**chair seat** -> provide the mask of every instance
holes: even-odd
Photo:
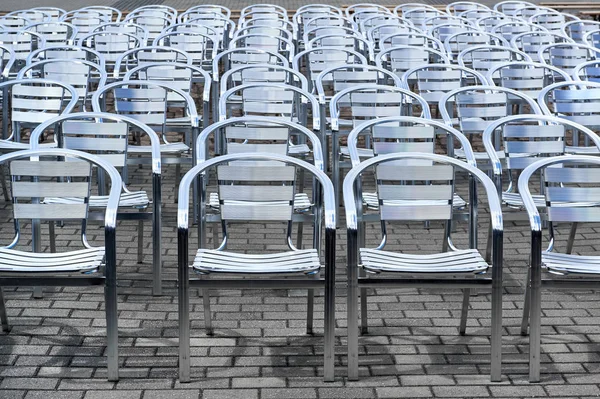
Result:
[[[294,199],[294,210],[303,210],[311,207],[312,205],[307,193],[296,193]],[[210,193],[208,205],[215,210],[220,210],[220,202],[218,193]],[[264,205],[277,205],[283,203],[279,201],[270,201],[268,202],[264,202]],[[242,204],[246,203],[242,201],[231,201],[232,205],[237,203]]]
[[[320,268],[320,263],[318,254],[315,249],[310,249],[270,254],[248,254],[236,253],[206,249],[199,249],[194,260],[192,267],[197,271],[204,273],[260,274],[311,274],[317,272]]]
[[[145,191],[137,191],[135,192],[125,192],[121,193],[119,204],[120,207],[134,207],[145,208],[151,203]],[[83,198],[73,197],[54,197],[50,198],[45,198],[43,203],[68,204],[79,204],[83,203]],[[92,208],[106,208],[108,202],[109,196],[89,196],[89,206]]]
[[[489,155],[485,152],[474,152],[475,159],[478,160],[489,160]],[[455,149],[454,152],[455,156],[460,159],[466,159],[465,154],[463,148],[458,148],[460,149]],[[505,158],[505,154],[503,150],[498,150],[500,151],[496,151],[497,156],[501,160]]]
[[[598,154],[599,152],[598,148],[594,146],[566,146],[565,151],[570,154],[581,154],[585,155],[590,154]]]
[[[376,273],[387,272],[412,273],[480,273],[486,271],[489,266],[480,254],[476,249],[461,250],[450,252],[422,255],[406,254],[373,249],[360,248],[360,253],[362,265],[365,270]]]
[[[369,209],[374,210],[379,210],[379,201],[377,193],[363,193],[363,202]],[[468,203],[458,195],[459,194],[454,193],[453,198],[453,208],[464,208]],[[389,201],[387,202],[389,205],[398,206],[405,204],[415,205],[415,201],[395,200],[397,201]],[[419,201],[424,205],[433,205],[437,203],[440,204],[448,203],[445,201],[436,201],[432,200],[430,201]]]
[[[556,253],[544,251],[542,254],[542,263],[547,270],[552,273],[564,275],[567,274],[596,274],[600,275],[600,256],[583,256],[571,254]]]
[[[181,153],[188,152],[190,149],[186,144],[179,142],[178,143],[160,144],[160,150],[161,154],[168,153]],[[137,154],[151,154],[151,146],[142,146],[130,145],[126,148],[128,153]]]
[[[360,148],[359,147],[358,152],[360,158],[370,158],[374,156],[374,153],[372,149],[368,149]],[[343,157],[349,157],[349,151],[348,147],[344,146],[340,147],[340,152]]]
[[[311,151],[310,150],[309,146],[306,144],[290,144],[288,148],[288,154],[290,155],[307,154]]]
[[[502,201],[510,207],[520,208],[524,207],[521,195],[519,193],[509,192],[502,192]],[[540,208],[544,208],[546,205],[546,201],[545,196],[541,195],[532,195],[533,200],[536,207]]]
[[[0,272],[45,272],[49,273],[60,272],[89,272],[96,271],[102,264],[104,259],[105,251],[104,247],[98,247],[74,251],[58,253],[40,253],[28,252],[4,248],[0,250]]]

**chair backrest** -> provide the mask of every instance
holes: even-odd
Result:
[[[366,34],[367,39],[371,41],[373,45],[375,51],[381,49],[381,39],[390,35],[398,33],[423,33],[419,28],[414,27],[410,21],[406,21],[406,23],[389,23],[375,26],[369,29]]]
[[[97,11],[91,10],[75,10],[67,13],[61,17],[61,21],[70,23],[77,28],[77,40],[93,31],[99,25],[112,22],[112,18],[108,17],[107,15]]]
[[[556,43],[569,43],[573,40],[559,34],[542,31],[532,31],[519,34],[515,36],[511,39],[511,45],[515,48],[527,54],[536,62],[541,62],[538,56],[538,51],[545,46]],[[544,55],[544,59],[548,60],[549,55]]]
[[[538,102],[542,111],[548,115],[554,115],[582,125],[597,131],[600,129],[600,84],[592,82],[561,82],[546,87],[538,94]]]
[[[225,72],[221,78],[220,87],[220,94],[224,93],[229,89],[233,87],[248,83],[254,83],[258,82],[287,84],[295,86],[307,91],[309,90],[309,85],[307,79],[298,71],[284,66],[268,64],[251,64],[238,66]]]
[[[15,56],[14,52],[11,47],[0,45],[0,82],[8,78],[11,70],[15,62]]]
[[[114,74],[113,78],[118,78],[130,70],[137,67],[153,63],[175,63],[173,62],[192,64],[192,56],[182,50],[170,47],[158,46],[144,46],[146,47],[135,48],[124,53],[115,61]]]
[[[43,22],[31,25],[25,29],[38,33],[44,38],[46,45],[52,45],[73,44],[78,32],[77,28],[73,25],[67,22],[53,21],[48,22]]]
[[[454,15],[459,15],[466,11],[478,10],[482,10],[486,11],[491,10],[486,6],[479,3],[467,1],[458,1],[448,4],[446,7],[446,13]]]
[[[272,52],[279,53],[285,56],[290,63],[296,51],[291,40],[281,37],[275,37],[264,34],[247,34],[232,38],[229,44],[229,49],[250,47],[261,49]]]
[[[509,0],[507,1],[503,1],[495,4],[492,8],[496,11],[499,11],[507,15],[513,15],[516,10],[524,7],[531,6],[535,6],[534,4],[526,1],[518,0]]]
[[[141,47],[143,44],[142,40],[134,34],[122,32],[117,32],[106,31],[100,32],[91,33],[83,37],[79,41],[78,46],[92,48],[102,54],[107,65],[113,65],[116,61],[123,53],[133,49]]]
[[[356,51],[348,49],[342,48],[319,47],[317,48],[305,50],[294,57],[292,65],[294,69],[301,71],[305,71],[308,80],[313,84],[321,72],[326,69],[335,66],[339,66],[349,64],[363,64],[368,65],[368,61],[363,55]]]
[[[31,10],[38,10],[43,12],[50,16],[54,21],[58,21],[62,15],[66,14],[66,10],[60,8],[54,7],[49,7],[45,6],[43,7],[39,7],[31,8]]]
[[[414,26],[418,27],[422,29],[424,21],[430,18],[443,14],[443,12],[434,8],[416,8],[416,7],[406,11],[402,11],[402,17],[412,22]]]
[[[100,87],[106,85],[107,75],[103,68],[99,65],[85,60],[69,59],[50,59],[37,62],[27,66],[19,72],[17,79],[23,79],[37,77],[62,82],[71,86],[75,89],[81,101],[85,104],[92,88],[93,78],[99,77],[98,84]]]
[[[545,11],[545,10],[531,16],[528,21],[529,22],[540,26],[551,32],[558,32],[560,33],[565,24],[566,20],[564,15],[556,11]]]
[[[566,72],[571,75],[575,67],[581,63],[597,59],[600,54],[600,49],[581,44],[571,43],[555,43],[541,47],[538,51],[538,57],[540,62],[552,65],[564,70]]]
[[[436,136],[445,137],[451,140],[457,140],[461,147],[465,149],[466,162],[476,167],[476,161],[469,140],[459,131],[441,122],[422,118],[406,116],[396,116],[371,120],[356,127],[348,134],[348,149],[353,167],[359,165],[361,161],[358,148],[360,136],[367,136],[372,140],[364,140],[365,145],[371,143],[374,155],[378,156],[396,153],[406,152],[435,153],[436,142]],[[451,155],[452,146],[446,146],[446,151]],[[407,164],[401,161],[397,164]]]
[[[149,34],[146,28],[140,25],[130,22],[113,22],[109,23],[103,24],[94,29],[92,33],[101,32],[105,32],[126,33],[134,35],[139,38],[141,42],[144,46],[146,42],[147,44]]]
[[[504,64],[498,65],[490,69],[486,77],[490,84],[508,88],[524,93],[535,99],[543,88],[551,84],[562,81],[570,81],[571,77],[564,71],[553,66],[539,63],[525,62],[511,62]]]
[[[583,126],[565,119],[544,115],[528,115],[524,114],[502,118],[489,125],[486,129],[483,136],[484,145],[490,156],[496,163],[501,163],[495,154],[497,150],[494,145],[497,134],[501,137],[506,166],[509,171],[519,173],[528,166],[540,159],[564,155],[566,150],[566,141],[568,136],[582,136],[592,143],[593,149],[600,150],[600,139],[595,133]],[[497,186],[501,180],[497,178]],[[509,175],[511,182],[513,177]],[[513,188],[511,183],[509,190]]]
[[[596,29],[594,30],[590,30],[584,33],[581,41],[582,43],[592,47],[599,48],[600,48],[600,29]]]
[[[5,28],[7,30],[18,30],[23,29],[28,26],[35,22],[31,21],[23,16],[11,15],[0,16],[0,26]]]
[[[484,45],[480,46],[474,46],[466,49],[459,53],[457,58],[459,65],[465,66],[484,73],[498,65],[515,61],[523,61],[532,62],[532,59],[527,54],[509,47],[501,46]]]
[[[484,85],[488,84],[486,78],[480,73],[474,70],[454,64],[430,64],[414,68],[409,70],[403,74],[402,79],[403,87],[411,90],[423,97],[428,103],[437,105],[442,96],[446,93],[464,86],[475,85]]]
[[[501,36],[492,33],[472,31],[468,31],[464,32],[459,32],[448,36],[444,43],[445,50],[449,54],[451,58],[456,59],[461,52],[471,47],[485,45],[492,45],[509,47],[510,45],[508,41]]]
[[[16,61],[25,62],[30,53],[34,51],[45,47],[45,39],[39,33],[24,30],[16,31],[4,30],[6,31],[0,31],[0,45],[11,48],[14,52]]]
[[[525,22],[506,21],[508,22],[503,22],[493,27],[490,32],[500,35],[509,41],[514,37],[522,33],[533,32],[547,32],[543,27]]]
[[[395,46],[384,50],[379,53],[376,58],[376,65],[382,68],[392,71],[400,77],[408,70],[420,66],[435,63],[451,63],[446,54],[430,48],[411,46]]]
[[[95,50],[74,45],[55,45],[39,49],[31,52],[27,58],[26,63],[27,65],[44,60],[53,59],[76,59],[89,61],[99,65],[105,70],[105,63],[104,58],[100,53]]]
[[[600,82],[600,60],[594,60],[580,64],[573,69],[572,79],[576,81],[581,81]]]
[[[82,11],[95,11],[101,14],[106,16],[109,21],[115,20],[114,21],[118,22],[122,19],[122,14],[120,10],[114,7],[106,6],[92,5],[94,6],[89,6],[79,9]]]
[[[384,69],[374,66],[358,64],[347,64],[349,65],[336,66],[326,69],[319,74],[315,83],[316,90],[319,100],[323,104],[329,98],[343,90],[359,85],[369,84],[386,85],[401,87],[401,81],[399,77],[393,73]]]
[[[582,20],[577,21],[570,21],[565,23],[561,28],[561,33],[566,36],[571,38],[576,42],[590,45],[591,44],[584,41],[584,37],[588,32],[600,30],[600,21]]]
[[[226,71],[235,66],[254,64],[269,64],[286,66],[290,65],[288,60],[283,56],[276,52],[272,52],[256,48],[237,48],[223,51],[218,53],[212,62],[212,75],[213,81],[218,82],[222,71]]]
[[[5,15],[11,17],[11,16],[24,18],[29,21],[33,24],[44,22],[48,22],[52,21],[52,16],[44,11],[40,10],[29,9],[27,10],[20,10],[11,12]]]
[[[469,86],[454,90],[445,94],[440,100],[438,108],[445,123],[451,126],[457,122],[459,130],[466,135],[477,134],[482,134],[487,127],[496,120],[510,115],[512,108],[509,98],[516,99],[530,107],[532,113],[541,114],[539,107],[533,99],[527,95],[507,88],[490,86]],[[455,103],[455,107],[449,106],[449,103]]]
[[[0,84],[0,90],[9,89],[11,101],[10,107],[3,98],[3,107],[8,107],[11,111],[10,116],[13,126],[13,130],[11,135],[8,139],[20,142],[20,130],[24,127],[31,127],[50,119],[63,113],[69,113],[73,110],[79,99],[76,89],[69,85],[58,81],[43,79],[20,79],[16,80],[11,80]]]
[[[218,48],[214,37],[197,32],[184,30],[166,33],[159,36],[153,41],[153,46],[173,48],[181,50],[187,53],[191,57],[193,65],[197,65],[209,70],[215,55]]]
[[[391,116],[413,116],[414,112],[419,116],[426,118],[431,118],[429,106],[425,100],[418,95],[408,90],[392,86],[385,86],[369,84],[364,84],[348,88],[337,93],[331,100],[330,105],[331,125],[333,130],[339,130],[339,119],[343,113],[345,118],[351,119],[354,127],[367,120]]]
[[[427,47],[442,52],[446,52],[443,43],[434,37],[427,34],[411,31],[404,32],[396,32],[379,39],[379,46],[380,50],[386,50],[386,49],[398,46],[404,46]]]

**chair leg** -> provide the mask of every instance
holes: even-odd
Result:
[[[485,260],[488,264],[491,262],[492,244],[492,227],[491,223],[490,223],[488,231],[488,238],[486,247]]]
[[[459,331],[460,335],[465,335],[466,331],[467,321],[468,315],[469,301],[471,293],[471,289],[466,288],[468,289],[463,289],[463,299],[461,313],[461,317]]]
[[[577,230],[578,224],[579,223],[576,222],[572,223],[569,235],[567,244],[566,253],[571,254],[573,249],[575,236]]]
[[[0,175],[2,190],[5,202],[6,201],[7,202],[10,200],[8,192],[8,190],[6,182],[6,177],[5,168],[3,164],[1,167],[0,165]]]
[[[54,221],[49,221],[48,223],[49,233],[50,249],[51,253],[56,253],[56,245],[55,226]]]
[[[177,184],[177,186],[175,190],[174,201],[175,204],[177,204],[178,200],[178,182],[180,182],[181,178],[181,164],[179,163],[177,163],[175,169],[175,177]]]
[[[368,325],[367,302],[367,289],[365,288],[361,288],[360,291],[360,296],[361,318],[361,334],[363,335],[368,334]]]
[[[540,382],[540,367],[541,345],[541,279],[539,275],[534,278],[533,274],[529,280],[530,288],[530,325],[529,348],[529,363],[530,368],[529,373],[529,382]]]
[[[2,289],[0,286],[0,320],[2,327],[2,331],[5,332],[9,332],[10,328],[9,327],[7,312]]]
[[[144,225],[144,221],[139,219],[138,224],[138,237],[137,242],[138,240],[137,257],[137,263],[139,264],[143,263],[143,239]],[[140,213],[144,211],[140,209]]]
[[[348,334],[347,342],[348,352],[348,379],[353,381],[358,380],[358,305],[357,301],[358,291],[358,285],[357,276],[358,270],[354,270],[357,268],[350,268],[348,272],[347,314]]]
[[[117,293],[116,280],[113,284],[107,283],[105,287],[105,295],[106,299],[105,307],[107,327],[107,372],[109,381],[118,381],[119,377],[118,362],[118,325],[117,302]]]
[[[307,301],[307,328],[306,333],[310,335],[314,334],[313,333],[313,329],[314,309],[314,289],[310,289],[308,290]]]
[[[530,310],[531,293],[529,285],[530,275],[530,271],[528,270],[526,283],[524,300],[523,311],[521,326],[521,335],[525,337],[528,333]]]
[[[210,294],[208,289],[203,289],[202,292],[203,297],[204,317],[206,334],[209,335],[213,335],[214,332],[212,326],[211,314],[210,301]]]

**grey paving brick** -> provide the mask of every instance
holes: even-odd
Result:
[[[216,390],[208,389],[203,392],[203,399],[258,399],[258,390],[254,389],[248,389],[232,391],[233,390]]]
[[[116,391],[104,390],[100,391],[96,390],[90,390],[86,392],[84,399],[140,399],[142,395],[142,391]]]
[[[413,386],[409,387],[382,387],[376,388],[377,398],[392,398],[409,397],[413,398],[424,397],[432,397],[432,393],[430,387],[422,387]]]

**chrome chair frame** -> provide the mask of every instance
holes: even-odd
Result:
[[[179,189],[178,218],[177,222],[178,236],[178,282],[179,340],[179,378],[181,382],[190,382],[190,339],[189,290],[190,286],[208,289],[213,282],[209,279],[190,279],[189,254],[189,193],[192,183],[198,178],[202,178],[211,167],[230,162],[242,160],[283,162],[303,169],[312,175],[319,184],[315,185],[317,201],[321,201],[321,194],[324,194],[325,236],[325,279],[312,278],[304,280],[276,279],[223,279],[217,280],[218,288],[272,288],[282,286],[293,288],[325,288],[324,380],[334,381],[335,309],[335,256],[336,226],[333,189],[330,180],[324,173],[308,163],[291,157],[262,153],[251,154],[224,155],[196,165],[182,179]],[[315,233],[315,244],[319,246],[320,240],[321,220],[320,216],[322,207],[319,202],[316,220]],[[201,191],[198,206],[200,228],[204,231],[204,205],[205,199]],[[204,248],[205,233],[198,237],[199,248]]]

